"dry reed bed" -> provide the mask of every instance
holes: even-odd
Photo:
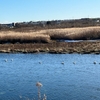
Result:
[[[63,39],[84,39],[82,40],[89,39],[99,39],[100,37],[100,27],[87,27],[83,28],[71,28],[55,29],[50,29],[42,30],[34,32],[35,31],[31,32],[33,31],[29,32],[20,32],[8,31],[4,31],[0,32],[0,43],[9,42],[15,43],[18,42],[26,43],[31,42],[37,42],[46,43],[50,42],[53,38],[55,40],[60,39],[58,40]]]
[[[97,27],[91,27],[77,28],[69,28],[57,29],[53,29],[43,30],[35,32],[34,33],[40,34],[38,33],[42,34],[45,34],[50,36],[52,40],[53,39],[75,39],[73,40],[78,39],[95,39],[100,38],[100,27],[99,26]]]
[[[49,35],[39,34],[31,33],[33,32],[27,33],[18,32],[8,31],[9,32],[2,31],[4,32],[0,32],[0,42],[46,42],[46,43],[50,41],[50,36]]]

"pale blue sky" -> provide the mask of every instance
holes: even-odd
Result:
[[[57,20],[70,19],[75,18],[73,19],[85,18],[89,17],[90,18],[100,17],[100,0],[0,0],[0,23],[17,22],[22,21],[20,22],[27,21],[31,21],[48,20]]]

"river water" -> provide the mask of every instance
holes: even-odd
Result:
[[[7,54],[1,53],[0,56],[0,100],[38,100],[38,90],[36,86],[36,82],[40,81],[43,85],[43,87],[41,87],[41,100],[42,100],[44,94],[46,94],[47,98],[47,100],[100,100],[100,55],[88,54],[82,54],[84,55],[78,54],[30,54]]]

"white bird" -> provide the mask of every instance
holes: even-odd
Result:
[[[5,59],[5,63],[6,62],[9,60]]]
[[[10,60],[13,61],[13,59]]]
[[[60,63],[64,65],[64,62]]]
[[[76,64],[76,62],[73,62],[73,64]]]
[[[95,64],[96,64],[95,60],[94,63]]]

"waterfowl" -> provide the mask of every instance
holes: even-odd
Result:
[[[64,65],[64,62],[60,63]]]
[[[95,60],[94,63],[95,64],[96,64]]]
[[[5,59],[5,63],[6,62],[9,60]]]

